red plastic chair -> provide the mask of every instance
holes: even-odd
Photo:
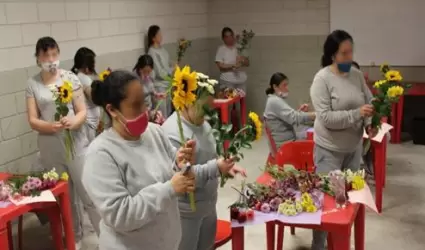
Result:
[[[214,248],[216,249],[221,246],[222,246],[231,240],[232,235],[231,224],[229,221],[219,220],[217,220],[217,228],[216,232]]]
[[[277,149],[276,143],[274,141],[272,137],[271,132],[266,122],[266,118],[264,116],[263,121],[263,122],[266,134],[271,148],[271,152],[269,153],[267,161],[267,165],[270,165],[268,164],[274,165],[275,163],[275,155],[276,155],[278,150]]]
[[[298,170],[304,170],[310,172],[315,172],[315,168],[313,158],[314,141],[310,140],[299,140],[285,143],[281,146],[277,153],[275,158],[276,162],[276,165],[281,166],[285,164],[289,164],[294,166]]]

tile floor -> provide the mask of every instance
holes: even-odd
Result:
[[[425,243],[424,231],[425,225],[425,180],[425,146],[417,146],[410,143],[399,145],[390,145],[388,149],[387,184],[384,195],[384,210],[382,215],[376,215],[368,211],[366,225],[366,250],[386,249],[391,250],[423,250]],[[25,220],[24,245],[26,250],[48,250],[53,249],[49,235],[48,226],[41,227],[34,215],[28,215]],[[252,150],[245,154],[245,159],[239,165],[246,167],[249,175],[248,181],[253,181],[260,173],[268,152],[266,140],[264,139],[257,143]],[[235,201],[237,194],[229,186],[240,184],[240,180],[230,180],[226,187],[219,190],[219,200],[217,206],[219,217],[228,219],[228,205]],[[246,250],[258,250],[265,249],[265,225],[259,225],[246,228]],[[311,240],[311,232],[307,230],[297,229],[296,236],[291,236],[287,230],[284,245],[285,250],[294,250],[309,249],[309,244]],[[89,232],[90,228],[87,224],[86,229],[86,236],[84,240],[86,250],[96,250],[96,236]],[[230,250],[231,246],[227,244],[219,249]]]

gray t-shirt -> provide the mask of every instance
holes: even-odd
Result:
[[[87,123],[91,128],[96,129],[98,125],[100,117],[100,107],[96,106],[86,95],[87,116]],[[77,75],[84,89],[89,88],[91,88],[91,85],[94,77],[91,77],[83,73],[79,72]]]
[[[138,141],[128,141],[119,136],[112,128],[106,130],[94,139],[88,149],[82,179],[83,184],[101,217],[99,243],[99,249],[106,250],[156,250],[160,249],[169,250],[177,250],[181,239],[181,228],[177,197],[170,181],[174,173],[173,169],[176,151],[162,130],[158,125],[149,123],[148,128]]]
[[[152,110],[156,100],[155,97],[155,90],[153,80],[151,77],[149,77],[141,79],[141,82],[143,86],[145,100],[145,104],[148,109],[148,110]]]
[[[233,65],[236,64],[237,60],[238,52],[236,46],[232,47],[229,47],[225,45],[221,45],[218,49],[216,54],[215,61],[229,65]],[[221,72],[220,76],[220,80],[221,80],[232,83],[245,83],[247,80],[247,74],[241,69],[234,71]]]
[[[170,61],[169,54],[165,48],[164,47],[160,47],[156,48],[153,47],[149,48],[148,53],[153,59],[154,63],[154,76],[155,84],[164,85],[165,87],[169,85],[168,81],[165,80],[165,77],[170,76],[172,73],[172,67]]]
[[[360,109],[363,105],[371,103],[373,97],[365,82],[362,72],[354,68],[345,76],[336,74],[332,72],[330,66],[322,69],[315,75],[310,91],[311,98],[316,114],[316,119],[314,125],[314,129],[315,133],[314,140],[318,145],[332,151],[349,153],[354,152],[361,141],[363,136],[364,126],[369,125],[372,120],[361,118]]]

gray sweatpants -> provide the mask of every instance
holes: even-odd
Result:
[[[354,152],[346,153],[332,151],[324,148],[315,144],[314,151],[314,162],[318,173],[328,174],[331,171],[339,169],[339,170],[350,169],[356,172],[360,167],[360,163],[362,155],[362,145],[360,141],[358,146]],[[312,246],[311,250],[324,250],[327,237],[327,232],[317,230],[313,230],[313,237]]]
[[[214,209],[209,213],[202,216],[195,216],[188,213],[181,213],[182,238],[179,246],[179,250],[210,250],[214,249],[217,221],[217,217],[216,210]]]

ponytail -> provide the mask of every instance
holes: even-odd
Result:
[[[274,90],[272,87],[268,87],[265,92],[266,94],[267,95],[274,94],[275,91]]]
[[[75,67],[75,63],[74,65],[71,69],[71,70],[74,74],[78,74],[78,70],[76,66]]]
[[[330,56],[322,55],[321,61],[321,65],[323,68],[328,66],[332,64],[333,62],[332,58]]]

